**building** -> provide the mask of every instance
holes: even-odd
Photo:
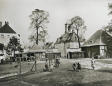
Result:
[[[1,43],[0,47],[3,47],[1,48],[0,48],[2,53],[3,53],[3,48],[5,45],[6,47],[11,37],[14,36],[19,37],[17,33],[10,27],[8,22],[4,22],[6,23],[2,26],[2,22],[0,22],[0,45]]]
[[[84,50],[84,54],[86,58],[96,57],[97,59],[99,57],[104,58],[108,58],[112,57],[112,36],[108,34],[109,33],[102,29],[97,31],[83,44],[82,49],[83,52]]]
[[[55,45],[55,49],[56,48],[61,52],[61,56],[67,58],[76,58],[74,57],[78,58],[80,53],[81,55],[82,53],[81,48],[79,48],[79,42],[78,44],[77,34],[76,36],[75,32],[68,30],[67,26],[65,24],[65,32],[61,37],[57,38]],[[81,44],[83,43],[85,39],[80,38],[80,40],[79,40]],[[79,54],[77,56],[75,55],[70,55],[74,53],[75,54]]]
[[[1,27],[0,30],[0,43],[5,44],[3,45],[7,45],[7,43],[8,43],[10,38],[13,36],[17,36],[17,33],[10,27],[8,22],[4,22],[6,23],[2,26],[2,23],[0,27]]]

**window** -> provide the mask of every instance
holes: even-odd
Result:
[[[4,38],[4,35],[2,34],[1,33],[1,37]]]

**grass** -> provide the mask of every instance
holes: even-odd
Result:
[[[7,74],[15,73],[19,73],[20,67],[19,69],[19,64],[17,63],[13,63],[11,64],[1,64],[0,67],[0,76]],[[22,67],[21,69],[23,69],[20,71],[25,72],[29,72],[31,69],[34,62],[23,62],[21,63]],[[41,63],[37,63],[37,70],[42,71],[43,66],[45,65]]]
[[[92,70],[83,68],[82,70],[78,72],[74,71],[73,72],[72,66],[73,60],[72,62],[69,60],[61,60],[61,64],[59,68],[54,69],[54,71],[52,72],[42,72],[42,69],[44,65],[41,63],[42,64],[38,64],[38,71],[41,71],[37,73],[27,74],[29,75],[23,75],[23,76],[22,80],[14,79],[15,80],[11,79],[8,82],[4,81],[1,83],[0,82],[0,86],[112,86],[112,75],[111,77],[112,73],[112,69],[107,68],[99,70]],[[27,67],[29,66],[25,66]],[[28,68],[24,68],[26,69]]]

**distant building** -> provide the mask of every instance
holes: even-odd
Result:
[[[84,50],[85,57],[88,58],[94,57],[98,58],[99,55],[100,57],[104,58],[102,57],[107,58],[111,58],[112,56],[112,36],[108,34],[105,30],[102,29],[97,31],[83,44],[82,49],[83,52]]]
[[[75,57],[71,55],[71,53],[75,53],[76,55],[76,53],[81,54],[82,53],[81,48],[79,48],[78,40],[76,34],[72,31],[68,30],[67,26],[65,24],[65,32],[61,37],[57,38],[55,45],[55,49],[56,48],[61,52],[61,56],[67,58],[75,58]],[[83,43],[85,39],[80,38],[80,43],[82,44]],[[80,56],[78,55],[76,56],[75,54],[76,58],[77,58]]]
[[[14,36],[18,37],[18,34],[10,27],[8,22],[4,22],[6,23],[2,26],[2,22],[0,22],[0,42],[1,46],[0,44],[1,49],[0,47],[1,51],[3,51],[3,46],[6,46],[8,43],[11,37]]]
[[[13,36],[17,36],[16,32],[10,27],[8,22],[4,22],[6,23],[2,26],[2,24],[0,24],[1,25],[0,28],[0,43],[5,44],[3,45],[7,45],[7,43],[8,43],[10,38]]]

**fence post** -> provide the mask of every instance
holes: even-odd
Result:
[[[35,73],[37,70],[37,64],[36,66],[37,62],[36,55],[34,53],[35,59]]]

